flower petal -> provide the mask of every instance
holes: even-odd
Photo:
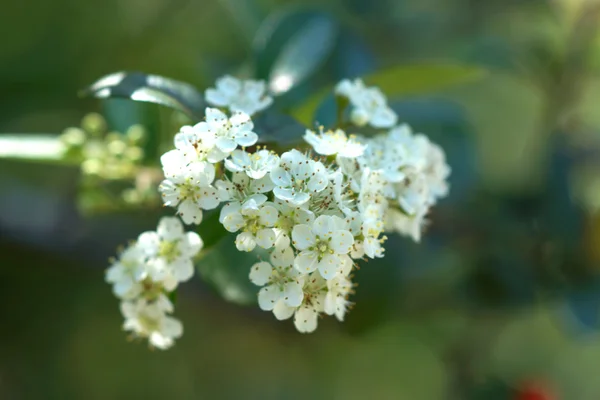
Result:
[[[260,209],[259,214],[259,220],[261,224],[268,227],[272,227],[276,223],[279,216],[277,209],[273,206],[265,205]]]
[[[300,250],[303,250],[315,244],[315,236],[311,228],[307,225],[301,224],[293,227],[292,233],[292,238],[294,247]]]
[[[326,254],[321,260],[318,264],[318,269],[322,277],[328,280],[334,278],[336,275],[338,270],[341,266],[341,262],[338,255],[334,254]]]
[[[270,177],[273,183],[278,186],[284,187],[288,187],[292,185],[291,177],[288,171],[281,167],[275,167],[270,173]]]
[[[331,236],[331,240],[329,243],[329,247],[333,250],[338,254],[345,254],[349,253],[351,249],[354,242],[353,235],[349,231],[343,230],[339,230],[334,232]]]
[[[259,291],[258,296],[258,302],[259,306],[262,310],[267,311],[273,310],[277,301],[281,298],[282,294],[280,289],[273,285],[268,286],[264,287]]]
[[[202,220],[202,209],[191,199],[186,199],[179,205],[178,209],[178,213],[181,218],[185,224],[200,224]]]
[[[254,264],[251,269],[249,276],[251,282],[258,286],[263,286],[268,283],[273,271],[273,267],[267,262],[263,261]]]
[[[248,232],[244,232],[239,234],[238,234],[235,241],[236,247],[239,251],[249,252],[253,250],[256,245],[256,241],[253,235]]]
[[[287,304],[286,306],[285,302],[281,299],[276,302],[274,309],[273,307],[273,313],[277,320],[284,320],[288,319],[293,315],[296,310],[296,307],[289,307]]]
[[[295,312],[294,319],[294,324],[297,330],[302,333],[310,333],[316,330],[318,321],[318,314],[315,309],[309,306],[302,306]]]
[[[297,282],[293,281],[285,284],[283,294],[283,299],[286,305],[290,307],[298,307],[302,302],[304,297],[304,293],[301,284]]]
[[[313,252],[309,251],[303,251],[295,258],[294,263],[294,267],[299,271],[303,273],[308,273],[312,272],[316,270],[318,266],[318,259],[317,255]]]
[[[179,239],[184,236],[184,232],[182,223],[178,218],[174,217],[164,217],[160,219],[157,229],[157,233],[162,240],[166,240],[171,241]]]
[[[273,229],[269,228],[265,229],[259,230],[256,234],[255,240],[258,245],[259,246],[265,249],[269,249],[273,247],[275,243],[276,235]]]

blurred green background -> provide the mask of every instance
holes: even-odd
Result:
[[[127,343],[117,302],[102,275],[114,250],[170,212],[155,205],[110,210],[82,207],[80,170],[74,165],[0,158],[0,399],[364,399],[563,399],[600,400],[600,385],[596,369],[600,362],[600,109],[600,2],[592,0],[334,0],[330,1],[222,0],[132,0],[25,2],[8,1],[0,15],[0,132],[21,135],[36,133],[57,135],[92,111],[103,112],[111,129],[123,131],[136,122],[146,127],[154,148],[145,148],[156,162],[158,136],[171,135],[182,116],[155,105],[119,99],[98,100],[78,97],[77,92],[103,75],[120,70],[144,71],[191,83],[202,90],[224,73],[270,78],[278,51],[297,33],[315,36],[306,22],[315,16],[335,27],[334,39],[318,35],[298,54],[319,57],[307,80],[280,98],[282,110],[304,118],[314,95],[342,78],[388,71],[382,89],[401,118],[445,147],[452,168],[450,196],[435,207],[425,239],[418,245],[404,238],[390,237],[384,261],[365,264],[357,273],[356,305],[343,325],[325,318],[314,335],[298,335],[291,323],[278,323],[270,313],[239,305],[239,290],[209,271],[180,289],[174,314],[184,322],[185,334],[169,352],[149,351],[143,343]],[[249,265],[227,265],[227,257],[212,259],[246,278]],[[318,107],[313,119],[327,124],[328,99]],[[473,79],[453,79],[455,71],[479,71]],[[319,53],[327,39],[334,43]]]

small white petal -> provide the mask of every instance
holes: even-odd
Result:
[[[302,333],[310,333],[316,330],[318,321],[318,313],[311,307],[306,306],[302,306],[295,312],[294,319],[294,323],[297,330]]]
[[[299,271],[303,273],[308,273],[312,272],[316,270],[318,266],[318,259],[317,255],[313,252],[309,251],[303,251],[295,258],[294,263],[294,267]]]
[[[196,203],[192,199],[187,199],[180,204],[178,208],[178,213],[185,224],[200,224],[202,221],[202,215],[203,217],[202,211]]]
[[[247,232],[242,233],[238,234],[235,241],[236,247],[239,251],[249,252],[253,250],[257,244],[253,235]]]
[[[276,235],[273,229],[268,228],[266,229],[259,230],[256,234],[255,240],[257,245],[265,249],[269,249],[273,247],[275,243]]]
[[[306,249],[314,244],[316,239],[311,229],[308,225],[300,224],[302,225],[297,225],[293,227],[292,234],[292,238],[294,246],[295,247],[300,250]]]
[[[258,286],[264,286],[269,280],[273,271],[272,266],[267,262],[263,261],[257,263],[252,266],[249,276],[251,282]]]
[[[273,307],[273,313],[277,320],[284,320],[288,319],[293,315],[296,310],[296,307],[289,307],[287,304],[286,306],[285,302],[281,299],[276,302],[274,309]]]
[[[318,269],[322,277],[329,280],[335,277],[339,268],[340,268],[341,264],[339,257],[335,254],[326,254],[321,260],[318,264]]]
[[[292,307],[298,307],[302,303],[304,296],[303,290],[302,289],[302,285],[297,282],[293,281],[285,284],[282,298],[287,306]]]
[[[281,298],[282,294],[279,288],[278,288],[273,285],[268,286],[264,287],[259,291],[258,296],[258,302],[259,306],[262,310],[267,311],[273,310],[277,301]]]
[[[331,240],[328,246],[338,254],[345,254],[349,253],[351,249],[354,242],[354,238],[352,234],[348,231],[344,230],[338,230],[331,235]]]

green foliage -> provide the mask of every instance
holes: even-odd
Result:
[[[386,95],[390,98],[434,92],[438,92],[448,87],[478,80],[485,76],[485,70],[479,67],[453,64],[448,65],[432,63],[424,64],[401,65],[362,77],[366,84],[378,86],[385,89]],[[292,110],[292,115],[302,122],[310,125],[314,120],[315,112],[333,88],[329,87],[309,97],[304,103]]]
[[[202,94],[189,84],[156,75],[151,75],[138,72],[117,72],[104,76],[79,93],[83,96],[92,96],[98,98],[124,98],[136,101],[154,103],[169,107],[184,113],[192,118],[199,119],[203,116],[205,104]]]
[[[338,24],[328,15],[320,12],[287,10],[283,12],[273,14],[263,23],[254,41],[254,49],[257,77],[267,80],[267,84],[275,94],[282,94],[298,85],[315,73],[326,60],[334,49],[338,32]]]
[[[250,267],[262,257],[264,259],[268,257],[267,251],[257,250],[250,252],[241,252],[236,249],[234,241],[234,235],[229,234],[215,244],[204,250],[196,263],[196,268],[203,280],[209,284],[226,300],[241,305],[252,305],[256,304],[256,296],[258,288],[251,283],[248,278]],[[213,225],[214,229],[218,229]]]

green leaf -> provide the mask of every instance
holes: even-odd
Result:
[[[277,111],[267,110],[257,116],[253,119],[255,130],[259,135],[259,143],[264,144],[270,144],[284,147],[301,142],[306,129],[306,127],[290,116],[276,112]]]
[[[286,11],[273,14],[262,24],[254,40],[254,49],[256,60],[256,73],[259,78],[266,79],[272,92],[280,95],[295,87],[315,73],[331,54],[335,46],[339,28],[337,23],[327,14],[311,11],[286,10]]]
[[[67,163],[64,158],[67,148],[57,135],[45,134],[0,134],[0,159],[8,159],[37,162],[52,163]]]
[[[196,268],[203,279],[207,282],[225,299],[231,302],[242,305],[252,305],[256,303],[258,288],[250,282],[249,277],[250,267],[261,259],[267,259],[267,253],[263,250],[255,250],[251,252],[239,252],[234,244],[235,234],[230,234],[221,239],[218,243],[208,249],[205,249],[196,264]]]
[[[203,116],[205,104],[202,94],[192,85],[156,75],[151,75],[138,72],[117,72],[103,77],[81,92],[81,96],[91,96],[99,98],[126,98],[135,101],[146,102],[158,104],[178,110],[195,119],[199,119]]]
[[[378,86],[390,98],[402,96],[421,94],[439,91],[450,86],[462,84],[480,79],[485,75],[485,70],[478,67],[448,64],[415,64],[398,66],[384,70],[362,77],[366,84]],[[292,116],[304,123],[311,124],[319,106],[334,88],[327,88],[311,97],[302,105],[292,110]]]

